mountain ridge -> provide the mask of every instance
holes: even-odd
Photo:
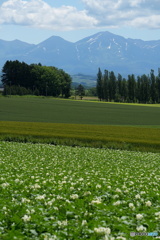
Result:
[[[156,40],[146,41],[139,39],[124,38],[124,37],[105,31],[91,35],[73,43],[58,36],[53,36],[37,44],[31,44],[17,40],[10,41],[0,40],[0,67],[2,67],[7,60],[16,60],[23,61],[29,64],[34,63],[41,63],[42,65],[53,66],[63,69],[70,74],[77,74],[79,73],[93,75],[97,73],[99,66],[103,70],[105,69],[119,73],[124,77],[130,74],[140,75],[149,73],[151,69],[157,70],[160,66],[160,58],[159,54],[160,50],[160,40]]]

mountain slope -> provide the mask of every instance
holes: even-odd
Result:
[[[149,73],[151,69],[157,70],[160,65],[160,40],[156,41],[144,41],[137,39],[128,39],[111,33],[106,31],[107,32],[100,32],[76,42],[77,43],[72,43],[57,36],[53,36],[37,45],[25,43],[17,40],[9,42],[0,40],[0,68],[4,64],[6,60],[15,60],[24,61],[28,63],[41,63],[44,65],[55,66],[64,70],[71,74],[79,73],[93,75],[97,73],[99,66],[102,70],[106,69],[110,71],[115,71],[115,73],[121,73],[123,77],[133,73],[137,75],[147,74]]]

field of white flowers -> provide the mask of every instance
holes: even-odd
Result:
[[[103,240],[109,240],[120,239],[124,240],[137,239],[151,239],[152,237],[145,236],[141,237],[130,237],[130,232],[159,232],[160,228],[160,191],[159,186],[160,178],[159,174],[160,170],[160,154],[98,149],[46,145],[40,144],[0,142],[0,239],[5,240],[21,239],[48,240],[76,240],[80,239]]]

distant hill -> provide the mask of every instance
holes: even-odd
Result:
[[[29,44],[18,40],[12,41],[8,41],[0,40],[0,67],[2,67],[6,60],[16,60],[23,61],[29,64],[34,63],[40,63],[49,66],[49,65],[64,69],[67,73],[74,75],[78,73],[93,76],[97,74],[99,66],[103,70],[105,69],[119,73],[124,77],[132,73],[136,75],[148,74],[152,68],[157,71],[160,66],[160,40],[154,41],[144,41],[137,39],[128,39],[111,33],[107,31],[105,32],[100,32],[74,43],[67,41],[57,36],[53,36],[46,40],[36,45],[34,44]]]

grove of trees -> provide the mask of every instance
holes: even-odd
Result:
[[[49,96],[56,96],[56,97],[61,95],[63,97],[68,98],[70,95],[71,84],[72,80],[69,74],[68,74],[61,69],[59,69],[55,67],[42,66],[41,64],[33,64],[29,65],[24,62],[20,62],[18,60],[14,61],[6,61],[2,69],[2,81],[4,88],[4,95],[12,94],[13,95],[22,95],[29,94]]]
[[[104,75],[99,67],[99,69],[97,75],[97,87],[96,85],[97,94],[99,99],[105,101],[125,102],[136,103],[134,102],[141,103],[160,103],[160,74],[157,76],[155,76],[154,71],[152,69],[149,75],[145,75],[139,76],[135,78],[134,74],[130,75],[129,74],[127,79],[123,78],[119,73],[117,78],[112,70],[110,73],[109,71],[105,70]]]

